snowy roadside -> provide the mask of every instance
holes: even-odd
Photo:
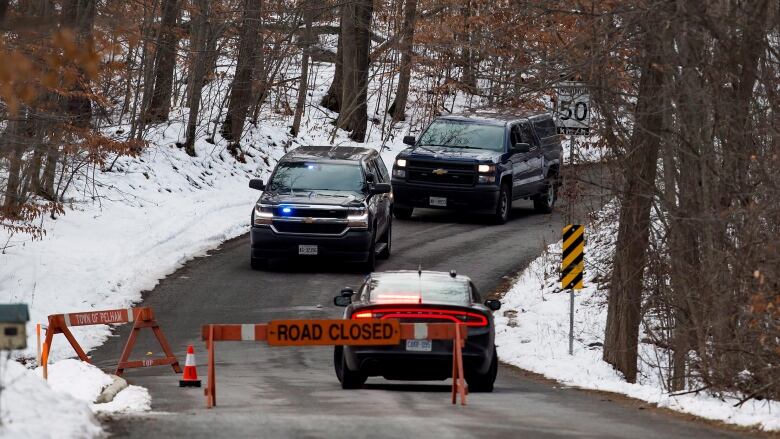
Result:
[[[50,366],[50,381],[43,380],[40,368],[31,371],[18,362],[2,358],[0,364],[0,438],[53,438],[57,437],[82,438],[105,437],[96,415],[148,411],[150,407],[151,399],[146,389],[136,386],[129,386],[118,392],[111,402],[95,403],[105,387],[112,383],[112,378],[92,365],[75,360],[63,360]]]
[[[739,400],[735,398],[718,398],[702,393],[693,393],[674,396],[664,390],[661,379],[647,363],[655,361],[658,354],[650,345],[640,344],[640,371],[637,385],[624,382],[622,375],[602,360],[602,345],[607,312],[605,291],[598,288],[596,277],[607,272],[608,256],[614,247],[617,225],[610,223],[595,223],[587,226],[587,234],[585,289],[578,291],[575,296],[574,355],[568,356],[569,312],[569,294],[560,290],[558,275],[562,242],[551,245],[521,273],[502,300],[503,307],[495,316],[498,354],[501,361],[554,379],[568,386],[619,393],[666,408],[713,420],[770,431],[780,431],[780,402],[749,400],[739,407],[733,407]]]

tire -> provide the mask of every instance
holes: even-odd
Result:
[[[493,223],[501,225],[506,223],[508,220],[512,202],[511,197],[511,190],[508,185],[505,183],[501,185],[498,202],[496,207],[496,211],[493,215],[492,218]]]
[[[392,230],[392,220],[388,225],[387,229],[384,234],[382,240],[383,243],[386,243],[386,247],[377,255],[378,258],[384,260],[389,259],[391,252]]]
[[[362,265],[363,270],[369,273],[373,272],[376,267],[376,238],[376,226],[374,226],[374,233],[372,234],[372,238],[370,246],[368,250],[367,260]]]
[[[367,379],[367,376],[358,372],[351,371],[347,365],[343,353],[343,346],[334,346],[334,368],[338,379],[343,389],[359,389],[364,385]]]
[[[415,208],[406,208],[396,207],[393,209],[393,213],[395,217],[396,218],[404,220],[410,219],[413,213],[414,209]]]
[[[255,270],[261,270],[265,268],[266,268],[267,264],[268,261],[266,259],[256,258],[250,258],[250,264],[252,269]]]
[[[493,391],[495,381],[497,376],[498,362],[496,350],[494,345],[491,360],[491,364],[488,370],[485,374],[469,373],[467,372],[465,377],[468,385],[468,389],[470,392],[481,393],[489,393]]]
[[[545,192],[537,195],[533,198],[534,208],[536,212],[541,213],[548,214],[553,212],[555,202],[557,199],[557,191],[555,182],[551,179],[549,179],[545,187]]]

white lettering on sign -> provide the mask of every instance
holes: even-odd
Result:
[[[66,323],[72,326],[92,325],[101,324],[109,324],[124,323],[129,321],[129,316],[131,312],[125,309],[121,309],[117,310],[99,311],[95,312],[67,314],[65,316]]]
[[[557,89],[557,99],[555,108],[557,129],[559,134],[580,135],[585,135],[589,134],[590,104],[588,90],[584,83],[566,81],[558,84]]]

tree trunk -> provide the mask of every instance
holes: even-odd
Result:
[[[302,41],[303,50],[302,50],[301,73],[293,124],[291,130],[292,136],[297,136],[299,132],[301,119],[305,109],[306,98],[308,91],[308,83],[309,63],[312,41],[312,35],[311,30],[312,24],[313,6],[310,1],[304,1],[303,6],[304,10],[303,13],[305,25]]]
[[[324,107],[335,112],[339,112],[341,108],[342,87],[343,79],[343,52],[342,35],[340,32],[338,39],[336,56],[335,57],[335,70],[332,82],[326,95],[322,99],[320,104]],[[342,6],[342,17],[344,12],[344,6]]]
[[[404,7],[403,34],[400,44],[401,58],[399,81],[395,99],[389,110],[395,122],[405,120],[405,109],[408,97],[411,74],[413,47],[414,31],[416,16],[417,0],[406,0]]]
[[[608,312],[604,345],[603,358],[623,374],[628,382],[637,382],[638,335],[640,322],[643,286],[643,271],[646,264],[646,251],[649,239],[650,211],[655,189],[655,182],[660,136],[663,125],[664,98],[663,93],[664,73],[658,69],[663,63],[663,36],[645,29],[641,75],[632,138],[625,159],[627,163],[624,169],[633,170],[625,175],[625,186],[621,199],[618,234],[608,301]]]
[[[147,116],[150,122],[162,122],[168,119],[170,111],[174,72],[176,61],[176,52],[178,40],[176,36],[175,29],[180,13],[180,6],[178,0],[163,0],[161,20],[155,55],[154,70],[154,86]]]
[[[228,111],[221,130],[222,136],[232,142],[231,151],[236,154],[251,100],[252,90],[252,73],[256,49],[257,30],[260,19],[262,0],[246,0],[239,44],[239,51],[235,75],[232,83]]]
[[[343,61],[342,109],[339,119],[339,127],[351,132],[349,138],[357,142],[364,142],[368,122],[367,109],[367,94],[369,59],[370,35],[370,26],[373,9],[372,0],[357,0],[344,6],[342,17]]]
[[[189,111],[185,145],[185,150],[188,155],[195,157],[196,153],[194,146],[202,92],[205,81],[206,69],[206,60],[208,56],[206,48],[209,34],[209,12],[210,0],[197,0],[196,4],[197,10],[197,14],[195,18],[194,40],[193,45],[196,53],[193,59],[192,72],[190,76],[190,91],[188,94],[188,103]]]
[[[473,94],[476,90],[476,81],[474,73],[472,43],[470,24],[472,13],[472,5],[471,0],[467,0],[463,13],[464,22],[463,27],[463,32],[461,36],[461,43],[462,50],[460,63],[462,67],[461,83]]]
[[[68,0],[63,4],[62,21],[63,26],[73,28],[77,36],[77,44],[83,48],[92,46],[92,33],[96,11],[96,0]],[[90,92],[86,75],[81,66],[75,66],[78,74],[68,96],[64,100],[64,110],[70,117],[70,121],[73,125],[84,128],[89,126],[92,115],[90,98],[86,95]]]

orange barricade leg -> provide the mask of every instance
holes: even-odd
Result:
[[[215,374],[215,354],[214,331],[213,325],[209,325],[208,332],[207,348],[208,352],[208,362],[207,385],[206,390],[205,388],[206,403],[207,408],[211,408],[216,405]]]
[[[39,368],[41,365],[41,324],[36,324],[36,335],[37,341],[36,360],[38,364]]]
[[[460,396],[461,401],[461,405],[466,405],[467,385],[465,381],[463,366],[462,355],[463,339],[461,334],[461,325],[456,324],[455,333],[455,337],[453,341],[453,348],[452,399],[452,404],[456,404],[458,395]]]
[[[49,321],[49,325],[46,330],[46,334],[43,346],[41,357],[41,361],[43,369],[43,377],[46,381],[48,378],[48,358],[51,346],[52,339],[54,334],[54,329]]]

